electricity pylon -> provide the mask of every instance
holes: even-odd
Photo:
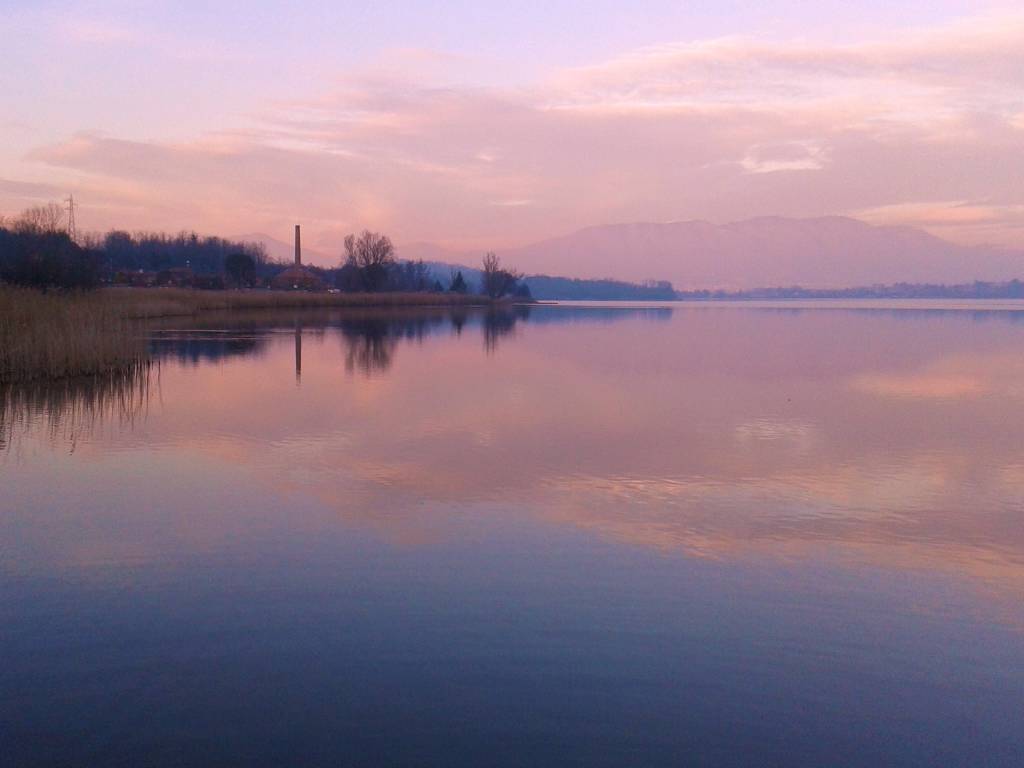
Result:
[[[74,204],[73,194],[70,194],[66,201],[68,208],[67,231],[70,238],[73,242],[76,242],[75,202]]]

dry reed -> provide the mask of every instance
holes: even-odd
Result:
[[[0,382],[88,375],[133,365],[145,357],[145,339],[142,324],[126,315],[119,303],[98,292],[85,293],[45,294],[29,289],[0,286]]]

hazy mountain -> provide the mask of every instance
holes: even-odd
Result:
[[[283,241],[262,233],[250,233],[231,237],[230,240],[254,243],[262,243],[269,258],[278,261],[291,262],[294,257],[294,243]],[[340,259],[339,255],[332,256],[308,247],[303,242],[302,249],[302,258],[304,263],[326,267],[337,266]]]
[[[471,267],[461,263],[456,263],[449,261],[436,261],[424,259],[420,255],[410,256],[400,252],[400,259],[423,260],[427,266],[431,279],[435,279],[447,287],[450,283],[455,273],[461,271],[464,279],[474,289],[479,285],[482,273],[479,267]]]
[[[1024,275],[1024,253],[991,247],[959,246],[912,227],[874,226],[845,217],[798,219],[770,217],[717,225],[702,221],[624,224],[588,227],[574,233],[498,253],[508,264],[529,274],[554,274],[585,278],[605,277],[633,281],[652,279],[671,280],[677,288],[700,287],[746,288],[800,284],[806,286],[847,286],[902,282],[968,282],[974,280],[1005,280]],[[478,255],[447,251],[423,243],[404,247],[402,258],[429,258],[436,261],[477,263]]]

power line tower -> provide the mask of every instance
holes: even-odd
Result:
[[[75,202],[74,201],[73,194],[70,194],[66,201],[68,208],[67,231],[71,241],[76,242]]]

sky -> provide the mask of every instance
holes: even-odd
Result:
[[[345,233],[368,228],[385,231],[398,243],[428,241],[454,248],[502,249],[598,224],[701,219],[719,224],[756,216],[848,215],[873,223],[915,225],[956,242],[1024,247],[1024,6],[948,0],[848,3],[777,0],[696,2],[362,2],[61,2],[0,0],[0,215],[75,194],[79,229],[188,230],[228,236],[260,232],[288,241],[293,223],[302,222],[307,245],[337,253]]]

